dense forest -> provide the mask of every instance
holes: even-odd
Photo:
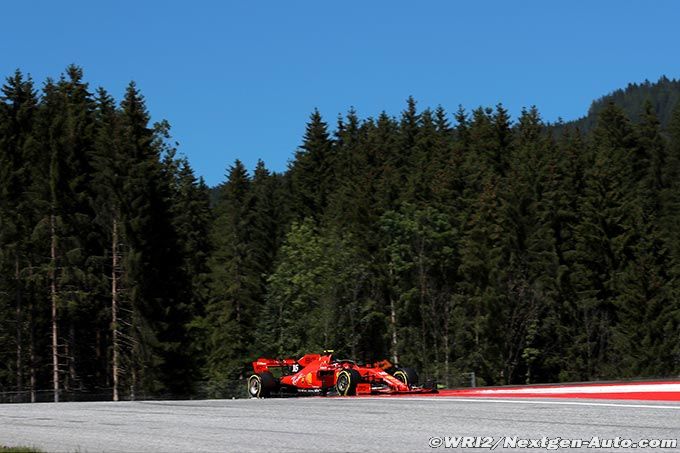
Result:
[[[331,349],[360,362],[383,359],[412,366],[446,386],[462,385],[472,371],[481,385],[668,376],[680,374],[680,106],[662,85],[678,85],[666,79],[613,93],[620,98],[594,104],[590,123],[545,124],[536,108],[526,108],[514,121],[502,105],[449,114],[442,107],[420,109],[411,97],[399,116],[361,117],[352,109],[331,127],[316,110],[311,115],[301,144],[285,173],[271,173],[261,161],[251,173],[239,160],[228,166],[225,182],[211,191],[174,147],[168,122],[151,123],[141,91],[132,82],[119,102],[102,88],[91,90],[80,68],[71,65],[58,80],[46,80],[40,89],[19,70],[5,80],[0,101],[0,394],[27,401],[92,396],[116,399],[235,395],[244,385],[250,361],[262,355],[284,356]]]
[[[643,112],[641,108],[647,100],[652,102],[657,117],[661,124],[662,128],[666,128],[670,122],[674,111],[680,100],[680,81],[662,76],[657,82],[653,83],[647,80],[642,83],[631,83],[624,89],[618,89],[596,100],[592,103],[586,116],[577,120],[567,123],[572,127],[577,127],[583,132],[589,132],[595,127],[600,113],[608,104],[613,103],[621,108],[629,119],[636,123],[640,121]]]

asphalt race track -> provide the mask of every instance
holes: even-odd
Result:
[[[680,439],[680,402],[538,399],[494,399],[415,396],[411,397],[351,398],[324,398],[316,397],[256,400],[218,400],[196,401],[52,403],[0,405],[0,446],[33,446],[49,452],[106,452],[279,451],[432,451],[427,442],[434,436],[517,436],[528,439],[553,438],[629,438],[635,441],[645,438]],[[483,449],[468,449],[464,451],[488,451]],[[453,451],[442,447],[439,451]]]

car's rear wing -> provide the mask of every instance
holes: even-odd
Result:
[[[311,363],[318,360],[329,362],[331,358],[331,355],[323,356],[319,354],[307,354],[299,359],[294,359],[290,358],[284,359],[278,359],[260,358],[253,362],[252,362],[254,373],[260,373],[265,372],[272,368],[277,368],[290,367],[294,373]]]
[[[297,363],[295,359],[278,359],[258,358],[256,361],[252,362],[253,369],[255,373],[260,373],[264,372],[269,371],[270,368],[291,367]]]

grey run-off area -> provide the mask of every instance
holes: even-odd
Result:
[[[588,439],[595,435],[601,438],[680,438],[680,403],[662,403],[582,400],[578,401],[532,400],[489,400],[440,397],[363,398],[320,398],[316,397],[258,400],[233,400],[16,404],[0,405],[0,445],[33,446],[48,452],[139,452],[298,451],[434,451],[427,443],[432,436],[515,436],[539,439],[543,436]]]

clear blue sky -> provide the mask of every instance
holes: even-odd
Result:
[[[52,1],[3,1],[0,7],[0,75],[4,78],[19,68],[41,84],[47,76],[57,77],[70,62],[82,66],[91,88],[102,85],[120,99],[129,80],[135,80],[145,96],[154,120],[166,119],[173,125],[173,135],[196,171],[212,186],[222,181],[227,167],[238,157],[251,169],[259,157],[273,170],[283,171],[300,142],[309,113],[316,107],[332,125],[338,115],[353,105],[362,117],[377,115],[382,110],[397,116],[411,94],[422,107],[441,105],[452,113],[460,103],[467,108],[502,102],[515,116],[523,106],[537,105],[545,120],[572,119],[583,115],[593,99],[629,83],[662,76],[679,77],[680,2],[674,0],[560,1],[353,1],[331,2],[316,0],[294,1]]]

